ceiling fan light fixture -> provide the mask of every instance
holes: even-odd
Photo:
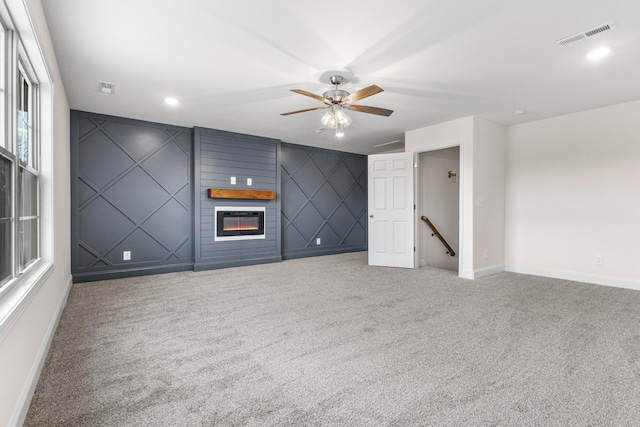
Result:
[[[343,108],[339,105],[333,105],[330,109],[321,119],[322,125],[328,128],[335,129],[339,127],[344,127],[348,126],[352,123],[352,119],[344,112]]]
[[[336,119],[337,124],[344,127],[348,126],[352,123],[352,119],[345,113],[344,109],[340,107],[341,108],[336,108],[334,115]]]
[[[336,122],[335,117],[332,110],[331,112],[331,110],[324,114],[324,115],[321,119],[321,124],[326,127],[332,129],[336,128]]]

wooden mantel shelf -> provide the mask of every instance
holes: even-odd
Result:
[[[248,199],[271,200],[276,200],[276,191],[252,190],[221,189],[219,188],[208,188],[208,198],[229,199]]]

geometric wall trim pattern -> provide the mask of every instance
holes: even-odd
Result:
[[[71,110],[71,233],[72,273],[74,282],[81,282],[189,270],[207,270],[235,266],[277,262],[283,259],[367,250],[367,156],[285,143],[274,139],[198,127],[188,128]],[[215,242],[214,213],[216,206],[254,207],[258,205],[265,207],[265,239]],[[267,201],[210,199],[207,195],[208,188],[226,188],[276,191],[277,199]],[[123,252],[130,252],[132,258],[125,261]],[[236,177],[236,185],[230,184],[230,177]]]
[[[290,258],[346,251],[367,250],[367,156],[290,144],[282,143],[281,152],[282,202],[281,206],[283,236],[282,243],[283,257]],[[321,243],[317,244],[318,237]]]
[[[72,111],[72,271],[75,275],[130,268],[167,266],[191,262],[191,205],[190,164],[191,129]],[[131,251],[131,260],[123,260],[123,251]]]

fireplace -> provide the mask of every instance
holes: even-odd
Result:
[[[265,238],[265,207],[225,207],[215,207],[215,241],[236,240],[261,239]]]

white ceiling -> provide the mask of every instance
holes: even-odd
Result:
[[[640,99],[640,0],[347,0],[330,2],[313,0],[106,0],[42,0],[71,108],[80,110],[191,127],[199,126],[280,139],[288,142],[366,154],[399,147],[398,143],[374,149],[374,145],[404,139],[404,132],[472,114],[505,125],[510,125]],[[354,121],[340,140],[330,132],[312,133],[321,126],[322,110],[286,116],[281,113],[322,105],[313,99],[289,91],[297,88],[320,94],[331,88],[327,78],[337,70],[350,81],[342,87],[350,93],[375,83],[385,91],[356,103],[395,110],[391,117],[349,112]],[[567,46],[560,46],[554,41],[613,20],[617,28]],[[584,57],[589,50],[605,44],[613,50],[604,60],[594,63]],[[115,95],[99,94],[97,81],[115,83]],[[176,108],[162,103],[168,95],[181,101]],[[515,109],[525,109],[527,114],[515,115]]]

